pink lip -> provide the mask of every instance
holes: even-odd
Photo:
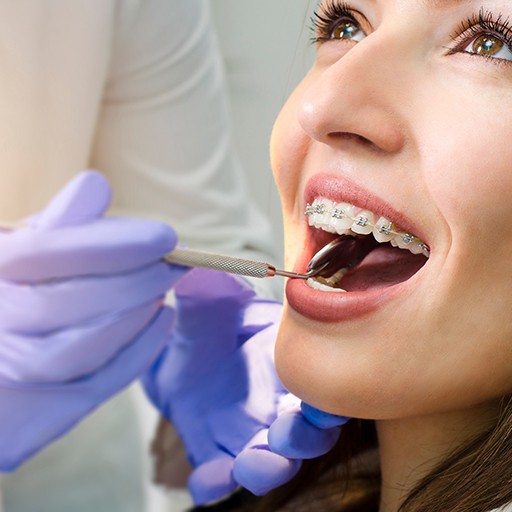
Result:
[[[421,270],[407,281],[387,288],[357,292],[337,293],[322,292],[309,287],[304,279],[288,279],[285,290],[288,303],[298,313],[313,320],[325,322],[338,322],[355,319],[372,313],[404,293],[404,288],[409,287],[421,271]]]
[[[331,293],[315,290],[308,286],[303,279],[289,279],[286,285],[286,294],[289,305],[300,314],[314,320],[326,322],[337,322],[356,318],[373,313],[378,309],[406,292],[406,288],[410,288],[425,268],[424,266],[419,272],[406,281],[386,288],[356,292],[342,293]],[[335,176],[321,172],[310,179],[306,186],[304,196],[305,202],[311,203],[315,197],[324,197],[337,202],[347,202],[368,210],[389,219],[402,229],[415,235],[426,241],[419,227],[415,226],[410,219],[374,194],[359,186],[345,177]],[[306,243],[307,248],[296,263],[295,271],[299,272],[304,269],[311,256],[311,238]]]

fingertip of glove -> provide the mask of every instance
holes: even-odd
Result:
[[[196,505],[202,505],[219,500],[225,497],[236,489],[238,485],[233,476],[233,458],[227,455],[207,462],[197,467],[190,476],[188,483],[189,490]]]
[[[350,418],[329,413],[320,410],[301,401],[301,411],[305,418],[313,425],[319,428],[324,429],[341,426],[348,422]]]
[[[331,450],[339,438],[340,430],[339,426],[327,429],[321,429],[311,424],[299,411],[296,412],[284,413],[276,419],[269,429],[268,434],[268,442],[271,449],[282,456],[287,458],[308,459],[315,458],[324,454]]]
[[[77,225],[99,218],[107,209],[111,200],[111,188],[106,178],[97,171],[85,171],[75,177],[60,191],[43,211],[34,220],[33,227],[40,229],[45,229]]]
[[[302,465],[302,461],[297,459],[289,459],[272,452],[266,447],[253,447],[243,451],[236,457],[233,467],[233,474],[236,482],[257,496],[262,496],[266,494],[270,491],[290,481],[297,473]]]
[[[155,251],[163,256],[172,251],[177,246],[177,234],[171,226],[159,221],[140,219],[141,225],[141,229],[148,234],[147,244],[155,248]]]

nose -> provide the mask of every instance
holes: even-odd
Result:
[[[299,105],[299,122],[310,138],[332,146],[345,147],[349,144],[363,145],[389,153],[399,152],[404,147],[405,137],[404,122],[400,115],[400,109],[403,104],[404,70],[403,57],[397,51],[395,57],[389,50],[392,42],[387,43],[375,33],[355,45],[340,57],[334,58],[327,63],[318,62],[312,73],[312,81],[304,93]],[[339,44],[330,41],[329,45]]]

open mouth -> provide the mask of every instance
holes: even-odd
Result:
[[[375,290],[389,287],[408,280],[424,266],[430,255],[430,250],[427,244],[413,234],[403,231],[390,220],[348,203],[338,203],[323,197],[316,197],[312,203],[307,205],[305,213],[311,230],[312,249],[315,253],[340,235],[350,235],[350,240],[340,246],[340,256],[345,251],[338,264],[335,253],[327,268],[314,278],[308,279],[307,284],[314,289],[327,292],[349,292]]]

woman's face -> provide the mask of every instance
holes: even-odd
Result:
[[[334,237],[358,231],[356,246],[364,248],[365,259],[324,285],[289,279],[286,290],[287,303],[277,346],[276,364],[285,386],[307,402],[330,412],[365,418],[395,418],[471,407],[512,391],[512,3],[508,0],[352,0],[348,3],[324,0],[318,8],[316,63],[284,107],[276,123],[272,139],[272,164],[282,200],[285,225],[286,264],[302,272],[315,252]],[[401,249],[384,242],[393,238]]]

